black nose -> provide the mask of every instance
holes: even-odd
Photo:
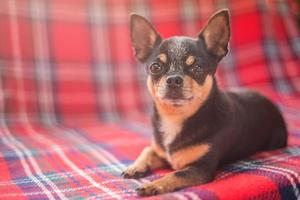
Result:
[[[183,85],[183,81],[182,77],[176,75],[172,75],[168,77],[166,81],[167,85],[170,87],[181,87]]]

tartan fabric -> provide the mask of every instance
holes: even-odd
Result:
[[[0,159],[0,199],[79,199],[83,198],[92,199],[137,199],[134,189],[144,183],[162,176],[171,170],[159,170],[149,176],[138,180],[130,179],[123,179],[120,174],[122,170],[133,161],[145,145],[149,144],[150,124],[147,118],[139,117],[134,120],[122,120],[117,123],[108,123],[96,122],[58,126],[42,126],[30,124],[6,125],[2,122],[1,132]],[[230,165],[218,172],[215,180],[211,183],[185,189],[172,193],[148,198],[151,199],[219,199],[299,199],[300,191],[300,127],[299,118],[300,102],[299,98],[287,97],[281,98],[269,88],[264,88],[263,92],[278,102],[288,122],[290,133],[288,149],[258,153],[252,157]]]
[[[156,179],[169,171],[161,170],[145,178],[138,180],[128,180],[121,177],[120,172],[135,159],[144,146],[148,145],[151,129],[148,113],[151,109],[151,101],[145,86],[145,69],[134,60],[130,43],[128,25],[130,12],[136,12],[150,19],[164,37],[183,34],[192,36],[197,34],[207,19],[214,11],[226,7],[230,9],[232,34],[229,53],[219,66],[218,75],[220,85],[224,87],[235,87],[244,86],[255,88],[271,98],[277,103],[283,112],[289,128],[289,147],[281,150],[259,153],[252,157],[220,169],[214,182],[205,185],[189,188],[169,194],[154,197],[150,199],[300,199],[300,76],[300,34],[296,24],[299,9],[294,1],[256,0],[247,1],[229,0],[209,0],[203,1],[185,0],[79,0],[75,1],[59,0],[1,0],[0,5],[0,174],[0,199],[133,199],[137,198],[134,188],[145,182]]]

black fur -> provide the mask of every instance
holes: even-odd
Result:
[[[271,150],[285,147],[287,143],[287,130],[283,118],[278,109],[270,100],[256,92],[248,90],[221,92],[218,88],[214,80],[214,85],[209,97],[202,107],[195,114],[185,121],[181,132],[169,147],[169,152],[171,153],[183,148],[200,143],[207,143],[211,144],[210,152],[215,155],[213,159],[218,159],[218,165],[231,162],[249,156],[258,151],[267,150]],[[153,124],[154,128],[154,135],[157,142],[164,148],[162,141],[163,134],[159,130],[160,118],[154,106]]]

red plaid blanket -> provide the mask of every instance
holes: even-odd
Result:
[[[134,189],[140,185],[164,175],[170,170],[160,170],[141,180],[123,179],[120,175],[121,171],[135,159],[143,147],[148,144],[151,131],[149,116],[151,101],[145,86],[145,69],[134,60],[130,45],[128,25],[130,12],[136,12],[150,19],[164,37],[181,34],[193,36],[197,33],[210,15],[216,10],[226,7],[231,11],[232,34],[230,52],[222,62],[218,70],[219,82],[223,87],[236,87],[243,86],[255,88],[275,101],[283,112],[289,128],[289,148],[268,152],[262,152],[228,166],[219,170],[215,182],[185,189],[172,193],[149,198],[156,199],[300,199],[300,32],[296,25],[295,17],[299,10],[295,2],[289,1],[262,0],[244,1],[232,0],[228,1],[218,0],[213,1],[181,0],[109,0],[48,1],[40,0],[1,0],[0,5],[0,199],[133,199],[138,198]]]

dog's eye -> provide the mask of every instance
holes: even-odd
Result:
[[[158,63],[153,63],[149,68],[150,73],[155,74],[157,74],[161,72],[162,70],[162,66]]]
[[[199,75],[203,73],[204,71],[203,67],[199,66],[201,65],[195,64],[197,65],[194,65],[192,69],[192,73],[196,74],[194,75]]]

